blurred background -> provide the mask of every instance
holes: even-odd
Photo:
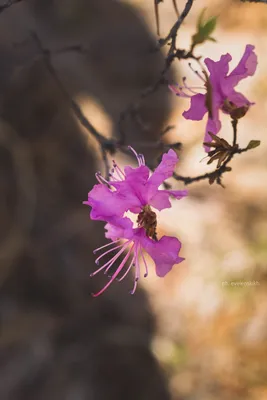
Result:
[[[238,124],[238,143],[243,147],[252,139],[261,140],[261,146],[235,158],[231,164],[234,170],[223,177],[225,189],[203,182],[189,186],[189,196],[161,213],[159,219],[159,233],[177,236],[183,244],[182,255],[187,259],[162,280],[155,276],[152,264],[149,278],[141,282],[135,296],[130,296],[131,278],[112,286],[100,298],[94,299],[90,296],[105,284],[104,276],[88,277],[95,267],[92,250],[105,243],[103,225],[89,220],[88,209],[81,204],[95,182],[94,172],[102,166],[96,141],[84,130],[71,110],[70,99],[74,99],[97,129],[108,137],[117,135],[120,114],[144,89],[156,80],[164,63],[164,52],[151,53],[156,37],[153,0],[24,0],[0,14],[0,216],[1,220],[0,237],[0,398],[4,400],[107,400],[118,399],[141,400],[152,399],[215,400],[266,400],[267,395],[267,166],[265,132],[267,43],[266,38],[267,4],[244,4],[237,0],[209,0],[196,2],[178,35],[177,47],[188,49],[201,10],[207,6],[207,16],[218,15],[218,24],[214,36],[218,43],[207,42],[196,49],[196,54],[217,59],[228,51],[233,56],[232,67],[239,61],[247,44],[255,45],[259,63],[255,76],[244,81],[238,87],[255,104]],[[185,121],[181,115],[189,102],[174,97],[165,86],[140,104],[141,125],[135,118],[127,118],[123,123],[127,142],[143,152],[150,162],[157,154],[156,148],[142,145],[143,141],[153,143],[168,124],[176,127],[164,137],[167,142],[179,141],[183,143],[178,170],[180,174],[193,176],[209,170],[201,144],[206,122]],[[161,36],[165,36],[176,19],[172,0],[159,3]],[[185,61],[175,63],[167,78],[177,82],[184,76],[194,83],[196,78]],[[232,135],[230,120],[223,116],[221,135],[227,139]],[[66,96],[47,67],[47,57],[67,92]],[[122,165],[132,160],[117,156]],[[183,9],[185,1],[177,0],[179,11]],[[41,51],[36,36],[42,44],[47,53]]]

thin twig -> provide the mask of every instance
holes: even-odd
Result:
[[[165,65],[156,81],[151,85],[142,91],[137,100],[136,100],[131,103],[121,112],[118,124],[118,129],[120,137],[120,143],[123,145],[125,142],[125,138],[126,136],[123,127],[123,123],[128,115],[135,118],[136,122],[140,122],[137,117],[141,102],[146,98],[156,92],[160,86],[168,83],[165,77],[171,66],[175,58],[182,59],[187,59],[191,58],[197,60],[199,59],[193,55],[193,48],[191,48],[188,53],[186,50],[176,49],[175,45],[175,41],[178,30],[184,20],[188,14],[193,4],[194,0],[188,0],[182,13],[179,17],[176,23],[170,31],[168,36],[164,39],[159,39],[160,47],[161,47],[168,42],[169,39],[172,38],[172,43],[165,60]],[[155,13],[158,8],[159,0],[155,0]],[[142,124],[138,124],[142,127],[143,128]]]
[[[173,6],[175,10],[177,17],[181,16],[180,15],[176,1],[177,0],[173,0]]]
[[[95,137],[98,142],[100,146],[103,160],[105,166],[106,176],[108,176],[109,166],[107,155],[107,152],[114,154],[116,147],[116,142],[112,139],[108,139],[98,132],[97,130],[84,115],[80,107],[69,95],[62,82],[59,78],[55,69],[52,64],[51,59],[51,55],[50,51],[44,48],[40,39],[36,33],[32,32],[32,36],[36,43],[42,55],[43,55],[45,64],[48,70],[53,77],[65,98],[70,103],[72,110],[79,121],[86,130]]]
[[[234,119],[230,122],[232,123],[233,131],[233,146],[236,146],[237,142],[237,128],[238,120],[236,119]]]
[[[170,39],[171,41],[171,47],[174,47],[175,49],[175,44],[178,31],[181,25],[191,9],[192,6],[194,2],[194,0],[188,0],[183,11],[178,18],[176,22],[171,29],[169,33],[164,39],[160,39],[159,42],[159,44],[161,47],[165,45]]]
[[[157,34],[159,37],[160,33],[159,18],[159,3],[163,1],[161,0],[154,0],[154,7],[156,23],[156,28]]]

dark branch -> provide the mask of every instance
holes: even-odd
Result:
[[[116,150],[116,143],[114,140],[105,138],[102,134],[100,134],[97,130],[89,121],[85,116],[82,111],[80,107],[69,95],[67,91],[59,78],[55,69],[52,64],[51,59],[51,55],[50,51],[44,48],[38,36],[35,32],[32,32],[32,36],[36,43],[40,52],[42,55],[47,68],[50,73],[60,89],[62,93],[71,106],[72,110],[79,121],[86,130],[95,137],[101,147],[101,151],[103,160],[105,167],[106,172],[110,171],[108,162],[107,153],[113,154]]]
[[[127,108],[121,112],[118,124],[119,128],[120,139],[120,143],[123,144],[125,143],[125,133],[123,129],[123,123],[128,115],[135,119],[135,121],[139,124],[141,128],[144,128],[142,124],[138,118],[139,109],[143,100],[157,91],[160,86],[168,83],[166,76],[173,62],[176,58],[180,60],[183,59],[189,59],[191,58],[198,61],[198,57],[195,57],[193,53],[193,46],[189,51],[178,49],[176,49],[175,43],[178,30],[184,20],[188,14],[193,4],[194,0],[188,0],[183,11],[175,24],[171,29],[167,37],[159,40],[160,47],[167,43],[170,38],[171,40],[171,46],[169,50],[166,58],[164,67],[159,76],[157,80],[150,86],[143,90],[136,100],[129,104]],[[158,9],[158,5],[162,0],[154,0],[157,26],[159,30]],[[177,6],[174,10],[178,11]],[[174,4],[176,4],[175,0],[174,0]]]

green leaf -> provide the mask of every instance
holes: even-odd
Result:
[[[201,12],[198,19],[197,26],[199,30],[203,24],[204,15],[206,11],[206,8],[204,8]]]
[[[248,143],[247,148],[248,149],[253,149],[257,147],[261,144],[261,141],[259,140],[252,140]]]
[[[192,42],[193,46],[203,43],[208,40],[214,41],[216,40],[210,37],[210,36],[214,31],[216,27],[217,20],[217,16],[214,16],[210,18],[205,21],[204,16],[206,10],[205,8],[201,11],[197,24],[197,31],[192,37]]]
[[[207,20],[207,21],[203,26],[202,24],[201,30],[203,34],[205,37],[209,37],[212,34],[216,27],[217,20],[217,16],[214,16]]]

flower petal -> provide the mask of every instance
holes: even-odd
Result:
[[[198,120],[196,121],[202,120],[204,116],[207,111],[207,108],[205,104],[205,95],[203,94],[198,94],[191,97],[191,103],[190,108],[186,111],[184,111],[182,115],[187,119],[192,120]]]
[[[88,201],[82,203],[92,207],[91,211],[90,216],[92,220],[98,220],[109,221],[110,218],[116,216],[122,216],[125,211],[125,206],[124,202],[116,192],[112,192],[105,184],[99,184],[94,186],[92,190],[88,194]]]
[[[133,225],[132,221],[128,218],[126,217],[122,218],[118,217],[113,217],[105,226],[105,228],[107,232],[105,233],[105,237],[114,241],[120,238],[125,239],[130,239],[132,238],[134,234]]]
[[[177,199],[181,199],[186,196],[187,196],[188,192],[187,190],[158,190],[156,194],[150,199],[149,204],[153,207],[160,211],[164,209],[169,208],[171,207],[171,203],[169,199],[170,195],[176,198]]]
[[[210,73],[209,79],[212,89],[212,103],[218,104],[224,100],[226,96],[225,91],[225,86],[226,84],[225,79],[229,70],[229,63],[232,59],[231,55],[228,53],[221,56],[220,60],[216,62],[208,58],[207,57],[204,61]],[[229,91],[231,91],[233,87],[229,87]]]
[[[253,103],[252,103],[242,94],[233,90],[228,96],[228,100],[235,104],[238,107],[249,106],[255,104]]]
[[[181,242],[176,238],[172,237],[164,236],[158,241],[154,241],[148,238],[143,234],[139,239],[141,244],[144,249],[150,256],[153,260],[155,264],[156,270],[156,274],[160,277],[164,277],[172,268],[176,264],[183,262],[184,258],[179,257],[179,252],[181,248]]]
[[[241,80],[249,76],[251,76],[255,73],[257,65],[257,57],[254,51],[255,47],[252,45],[247,45],[245,49],[245,51],[240,61],[237,66],[229,75],[226,79],[230,83],[232,87],[235,87],[239,82]]]
[[[139,213],[144,205],[146,204],[145,191],[145,185],[148,179],[149,175],[149,168],[143,165],[137,168],[133,168],[128,166],[124,168],[125,176],[125,180],[116,182],[112,182],[112,184],[117,190],[118,195],[123,199],[124,211],[128,211],[129,210],[134,213]]]
[[[178,157],[174,150],[170,149],[167,153],[163,154],[162,160],[149,179],[146,186],[150,189],[151,188],[157,188],[167,179],[172,176],[175,168],[175,166],[178,160]]]
[[[218,82],[223,78],[227,76],[229,69],[229,63],[232,59],[231,55],[228,53],[226,54],[221,56],[219,61],[214,61],[207,57],[204,61],[210,73],[210,80]],[[212,84],[215,82],[211,82]]]

